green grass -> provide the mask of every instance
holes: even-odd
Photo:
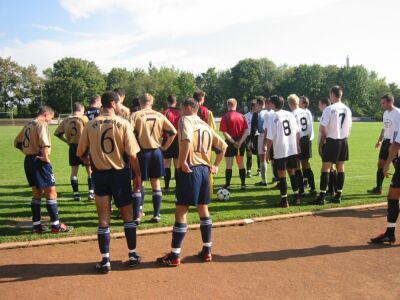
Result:
[[[33,235],[29,226],[31,217],[30,206],[31,193],[26,181],[23,169],[23,155],[13,147],[13,140],[21,127],[0,127],[0,229],[0,243],[15,241],[24,241],[38,239],[55,238],[52,234],[38,235]],[[384,197],[366,195],[366,189],[375,186],[376,162],[378,153],[373,149],[381,127],[381,123],[355,123],[350,140],[350,160],[346,166],[346,179],[343,200],[341,206],[357,205],[384,201]],[[267,190],[253,186],[260,179],[255,176],[247,180],[248,189],[245,193],[239,191],[238,169],[234,169],[234,175],[232,182],[231,199],[227,202],[219,202],[215,201],[209,206],[214,222],[227,220],[247,218],[316,210],[321,208],[305,204],[287,209],[276,208],[275,206],[279,201],[278,191]],[[70,169],[68,165],[67,146],[56,138],[52,138],[53,146],[51,158],[56,178],[60,215],[62,221],[74,226],[75,230],[69,235],[86,235],[95,233],[97,226],[97,217],[95,205],[86,201],[82,203],[77,203],[71,200],[71,188],[69,183]],[[162,210],[162,223],[154,224],[148,222],[152,211],[150,190],[148,181],[145,186],[147,191],[144,211],[148,214],[139,228],[146,228],[172,225],[174,221],[174,195],[164,195]],[[314,156],[311,162],[318,188],[321,162],[317,155],[316,139],[313,146]],[[214,187],[219,187],[224,184],[224,164],[222,163],[219,174],[214,178]],[[79,176],[81,192],[87,192],[85,169],[81,168]],[[113,232],[122,230],[122,223],[116,216],[114,212],[111,224]],[[189,219],[189,223],[198,223],[198,218],[193,207]],[[46,218],[48,213],[43,205],[42,215]],[[339,206],[336,204],[327,204],[326,208]],[[254,156],[253,173],[257,170]],[[268,179],[272,178],[270,167],[268,173]],[[51,132],[56,129],[52,125]],[[314,125],[317,133],[317,124]],[[388,185],[387,179],[384,186]]]

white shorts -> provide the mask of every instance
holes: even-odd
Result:
[[[258,147],[257,151],[259,151],[256,153],[261,154],[265,154],[266,152],[264,145],[264,133],[261,133],[258,137]]]

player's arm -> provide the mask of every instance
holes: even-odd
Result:
[[[64,134],[65,133],[64,128],[64,121],[62,121],[57,128],[54,133],[54,137],[55,136],[67,144],[68,144],[68,141],[65,139]]]
[[[273,145],[273,141],[269,138],[267,138],[266,141],[266,145],[267,149],[271,149],[272,145]],[[268,163],[271,159],[270,156],[270,152],[268,151],[266,151],[265,157],[266,155],[266,160]]]
[[[223,135],[227,141],[233,144],[235,143],[235,140],[231,137],[229,133],[225,132],[221,132],[223,133]]]
[[[129,157],[129,161],[132,168],[134,172],[135,176],[132,181],[133,181],[133,188],[134,192],[139,192],[141,188],[142,184],[142,176],[137,155],[138,152],[140,152],[140,148],[138,143],[133,132],[132,126],[128,121],[127,123],[124,134],[125,147],[124,151]]]
[[[135,176],[133,179],[133,184],[134,192],[136,192],[140,191],[142,184],[142,177],[138,159],[136,153],[135,155],[131,155],[129,158],[130,164],[134,172]]]
[[[212,134],[213,138],[212,143],[212,147],[215,153],[216,153],[216,157],[214,162],[212,166],[210,167],[210,171],[213,175],[218,173],[219,166],[222,161],[224,158],[227,147],[227,145],[221,138],[221,137],[212,130]]]
[[[265,132],[266,146],[268,150],[272,148],[273,144],[273,139],[275,128],[274,122],[270,119],[267,125],[267,131]],[[265,153],[267,163],[271,160],[270,155],[270,151],[266,151],[266,155]]]
[[[381,145],[383,140],[384,134],[384,129],[382,129],[377,142],[375,145],[375,149],[378,149]]]
[[[247,127],[247,130],[246,128],[240,140],[237,143],[239,148],[244,142],[245,142],[250,133],[250,131]]]
[[[189,121],[184,117],[180,119],[179,124],[179,132],[180,136],[179,145],[179,150],[178,163],[181,167],[181,171],[185,173],[191,173],[192,171],[189,166],[187,162],[190,150],[190,144],[193,138],[193,127]]]
[[[164,151],[169,148],[173,142],[176,136],[177,132],[173,125],[169,120],[164,117],[164,119],[163,132],[167,134],[167,139],[164,144],[160,149]]]
[[[77,151],[76,155],[83,161],[85,165],[89,165],[89,160],[88,156],[89,148],[88,127],[85,126],[83,131],[80,137],[78,144]]]
[[[50,146],[46,146],[42,148],[41,149],[41,156],[38,156],[37,158],[46,163],[50,163],[49,152]]]
[[[319,153],[321,157],[322,155],[322,150],[324,143],[325,145],[327,134],[326,127],[322,125],[320,125],[320,134],[319,149]]]
[[[211,110],[209,110],[208,113],[208,124],[211,128],[211,129],[215,130],[216,128],[216,126],[213,114]]]
[[[14,142],[14,147],[22,151],[23,145],[22,147],[23,137],[24,127],[19,133],[15,139]]]

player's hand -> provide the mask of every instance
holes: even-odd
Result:
[[[38,159],[45,163],[50,163],[50,159],[47,157],[41,156],[37,156],[37,160]]]
[[[213,174],[217,174],[219,169],[219,167],[214,165],[213,164],[210,168],[210,173]]]
[[[389,173],[390,165],[390,164],[385,163],[385,165],[383,167],[383,173],[386,178],[389,178],[391,174]]]
[[[381,144],[382,143],[378,141],[375,145],[375,150],[378,150],[380,148]]]
[[[236,141],[235,143],[234,141],[234,147],[238,149],[240,148],[240,143]]]
[[[186,161],[181,167],[182,172],[187,173],[192,173],[192,171]]]

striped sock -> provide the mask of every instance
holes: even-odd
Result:
[[[177,257],[181,256],[180,255],[181,250],[181,246],[186,234],[187,230],[187,224],[183,223],[175,222],[173,229],[172,238],[172,242],[171,246],[172,248],[171,252]]]
[[[36,228],[41,228],[41,199],[38,199],[32,198],[31,205],[32,217],[33,227]]]
[[[110,235],[110,232],[109,227],[98,227],[97,236],[98,234],[98,243],[100,252],[102,255],[103,260],[102,261],[103,264],[109,262],[110,258],[109,260]]]
[[[131,222],[125,222],[124,225],[124,230],[127,243],[129,251],[130,250],[135,250],[136,248],[136,225],[134,221],[129,221]]]
[[[200,223],[200,227],[203,244],[203,247],[202,252],[205,253],[211,253],[212,241],[211,243],[212,229],[212,221],[210,217],[203,217],[205,218],[200,218],[201,222]]]
[[[153,202],[154,216],[160,216],[160,212],[162,199],[162,191],[160,190],[153,190],[152,199]]]
[[[58,229],[60,225],[59,226],[58,208],[57,204],[57,200],[53,199],[47,199],[46,203],[46,207],[51,221],[51,225],[53,229]]]

